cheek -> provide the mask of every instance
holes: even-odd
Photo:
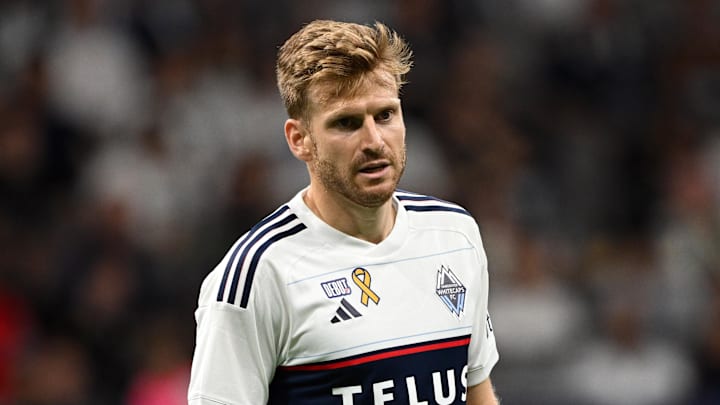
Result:
[[[388,132],[385,140],[386,144],[388,144],[395,153],[400,154],[405,148],[405,130],[404,126]]]
[[[322,144],[316,144],[313,150],[313,159],[324,162],[326,166],[329,164],[339,169],[339,168],[352,162],[354,150],[347,145],[340,145],[326,142]]]

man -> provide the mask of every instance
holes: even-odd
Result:
[[[398,92],[411,65],[409,47],[399,36],[380,23],[370,26],[330,21],[314,21],[295,34],[279,49],[277,72],[279,88],[289,115],[283,129],[291,152],[307,164],[311,184],[239,239],[201,287],[197,317],[197,339],[189,391],[189,404],[455,404],[497,404],[488,374],[499,358],[487,308],[488,275],[487,262],[477,225],[468,212],[455,204],[395,189],[405,168],[405,131]]]

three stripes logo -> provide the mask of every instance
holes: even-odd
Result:
[[[363,315],[355,309],[345,298],[342,298],[339,306],[334,317],[330,320],[333,324],[352,319],[357,318]]]

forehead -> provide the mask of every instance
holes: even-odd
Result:
[[[308,91],[308,98],[311,116],[319,113],[328,112],[337,110],[352,106],[354,104],[376,99],[381,100],[392,99],[397,100],[399,91],[397,83],[394,77],[389,73],[376,70],[361,77],[350,86],[328,81],[314,84]]]

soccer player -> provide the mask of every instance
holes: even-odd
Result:
[[[476,222],[465,209],[453,203],[396,189],[406,163],[405,132],[399,92],[411,64],[411,52],[403,39],[380,22],[370,26],[331,21],[313,21],[289,38],[279,50],[277,65],[278,86],[289,116],[283,128],[292,155],[306,163],[311,184],[243,235],[202,284],[196,316],[197,335],[189,393],[190,405],[245,404],[457,404],[498,404],[489,375],[499,356],[487,308],[488,292],[487,261]]]

